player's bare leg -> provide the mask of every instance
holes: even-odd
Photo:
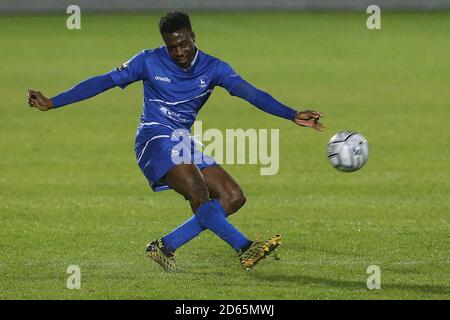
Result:
[[[195,164],[180,164],[171,169],[164,178],[165,182],[175,191],[183,196],[189,201],[192,211],[195,212],[200,206],[202,204],[209,201],[209,192],[201,172]]]
[[[203,177],[211,198],[215,198],[218,199],[228,215],[232,214],[240,209],[245,204],[246,200],[242,190],[238,184],[229,173],[224,170],[221,166],[217,165],[206,168],[202,170]]]

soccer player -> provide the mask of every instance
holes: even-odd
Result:
[[[146,248],[147,255],[160,265],[166,271],[176,270],[175,250],[197,236],[202,230],[208,229],[225,241],[237,252],[241,265],[247,269],[251,268],[281,244],[281,237],[276,235],[265,241],[252,241],[230,223],[227,217],[241,208],[246,200],[238,183],[217,163],[194,147],[190,156],[191,162],[177,163],[173,161],[174,148],[179,142],[171,138],[180,130],[190,130],[198,113],[209,97],[216,86],[223,87],[232,95],[246,100],[258,108],[273,115],[292,121],[300,126],[309,127],[321,131],[323,127],[319,120],[323,114],[315,111],[297,111],[279,102],[267,93],[256,88],[247,82],[224,61],[209,55],[197,48],[189,17],[185,12],[171,12],[160,19],[159,28],[165,45],[151,50],[144,50],[111,72],[82,81],[67,91],[48,99],[41,92],[28,89],[28,105],[43,111],[51,110],[86,99],[117,86],[123,89],[133,82],[142,81],[144,89],[144,106],[135,141],[135,148],[137,163],[154,191],[173,189],[189,201],[193,214],[188,220],[163,237],[149,243]]]

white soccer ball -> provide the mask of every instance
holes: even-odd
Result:
[[[348,172],[355,171],[364,166],[368,159],[369,153],[368,141],[360,133],[353,131],[341,131],[333,136],[329,141],[327,150],[328,152],[328,158],[331,164],[338,170]]]

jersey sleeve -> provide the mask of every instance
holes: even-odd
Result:
[[[285,105],[274,98],[266,92],[256,88],[245,80],[239,75],[226,63],[221,61],[216,73],[217,77],[217,85],[218,85],[226,89],[230,95],[239,97],[247,101],[255,106],[259,109],[273,115],[293,121],[297,113],[297,111]]]
[[[236,73],[230,65],[222,61],[220,61],[216,74],[217,80],[216,84],[221,87],[225,89],[230,93],[236,84],[237,84],[242,80],[243,80],[240,75]]]
[[[109,73],[103,75],[90,78],[79,83],[70,89],[56,96],[51,98],[54,108],[56,108],[76,102],[81,101],[87,99],[116,86],[112,78]]]
[[[129,60],[120,66],[116,68],[110,73],[112,78],[116,85],[123,89],[132,83],[140,80],[144,80],[145,70],[145,51],[142,51],[134,56]]]

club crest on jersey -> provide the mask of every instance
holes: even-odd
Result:
[[[207,86],[208,77],[204,76],[202,76],[198,78],[198,81],[197,81],[200,88],[203,88]]]

